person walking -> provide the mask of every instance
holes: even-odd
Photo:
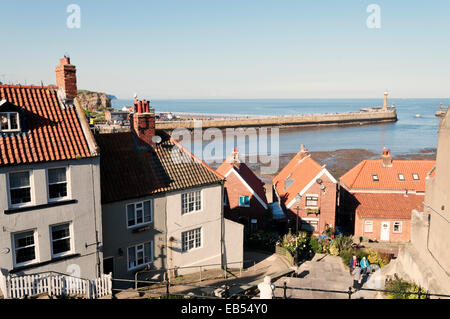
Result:
[[[358,257],[354,256],[353,257],[350,261],[349,266],[350,270],[350,274],[352,274],[354,269],[356,265],[357,264],[359,263],[357,258]]]
[[[367,260],[365,256],[364,256],[360,262],[361,269],[361,273],[364,275],[368,274],[368,270],[370,265],[369,261]]]
[[[357,263],[354,268],[352,273],[353,275],[353,287],[355,290],[359,290],[360,289],[361,275],[361,269],[359,265],[359,263]]]

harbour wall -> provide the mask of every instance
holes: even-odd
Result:
[[[218,118],[209,119],[200,121],[202,129],[213,128],[253,127],[295,127],[317,125],[352,125],[371,124],[397,121],[397,115],[396,110],[374,110],[368,111],[341,113],[323,114],[297,115],[292,116],[254,117]],[[162,121],[156,121],[156,129],[169,131],[182,128],[189,129],[194,129],[197,121],[193,120],[180,120]]]

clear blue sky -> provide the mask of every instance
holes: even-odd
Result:
[[[140,97],[152,99],[179,98],[379,98],[386,89],[391,92],[391,97],[450,97],[450,0],[417,1],[413,0],[366,1],[354,0],[289,1],[259,0],[102,1],[56,0],[52,1],[2,1],[0,24],[0,81],[26,84],[55,84],[54,68],[60,59],[67,52],[77,68],[78,88],[102,91],[124,98],[131,98],[136,91]],[[370,29],[366,27],[367,7],[371,2],[381,6],[381,29]],[[81,7],[81,29],[70,29],[66,26],[67,6],[73,2]]]

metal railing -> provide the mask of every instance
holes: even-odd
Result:
[[[259,297],[259,294],[254,294],[246,293],[245,289],[237,293],[231,291],[233,287],[243,286],[240,284],[225,284],[220,286],[208,285],[202,285],[191,283],[177,283],[166,280],[162,281],[148,280],[138,282],[154,284],[154,289],[146,290],[113,288],[113,298],[115,298],[116,293],[122,291],[134,292],[142,294],[155,295],[168,299],[174,296],[178,297],[189,298],[214,299],[231,299],[242,298],[249,299]],[[290,290],[333,293],[347,295],[350,300],[354,294],[360,291],[365,291],[378,292],[390,294],[417,295],[418,299],[430,299],[430,297],[446,298],[450,298],[450,295],[430,293],[431,292],[424,292],[420,290],[416,292],[412,291],[399,291],[380,289],[375,289],[365,288],[355,289],[352,287],[348,287],[348,290],[341,290],[325,289],[298,287],[289,287],[285,281],[282,286],[274,286],[275,289],[282,289],[282,297],[274,296],[274,299],[303,299],[296,297],[288,296],[287,291]],[[195,293],[191,291],[171,291],[171,287],[176,287],[183,286],[194,289],[190,290],[205,289],[214,293],[214,295],[202,294]],[[133,280],[121,279],[113,279],[113,281],[124,282],[134,282]],[[258,287],[254,286],[252,290]],[[161,287],[163,291],[159,290]]]
[[[198,268],[199,275],[199,279],[200,283],[204,279],[202,276],[203,271],[211,267],[215,267],[219,266],[223,270],[224,278],[227,279],[227,274],[229,269],[233,269],[229,265],[233,265],[237,264],[242,266],[239,269],[239,277],[242,277],[242,272],[244,268],[244,264],[249,263],[254,264],[246,269],[253,267],[253,271],[257,271],[256,264],[256,260],[245,260],[243,261],[226,263],[224,268],[221,263],[190,266],[176,267],[165,269],[144,269],[136,272],[134,277],[135,279],[135,287],[137,290],[138,275],[146,273],[150,274],[153,273],[160,273],[163,275],[163,279],[170,281],[169,273],[181,270],[188,269]],[[193,272],[189,274],[196,273]]]

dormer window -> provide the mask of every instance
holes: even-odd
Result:
[[[404,175],[400,173],[399,175],[398,173],[398,177],[400,181],[405,181],[405,176]]]
[[[3,132],[11,132],[20,131],[20,127],[19,114],[16,112],[1,112],[0,115],[0,131]]]
[[[378,175],[376,174],[372,174],[372,177],[373,181],[378,182],[379,180]]]

